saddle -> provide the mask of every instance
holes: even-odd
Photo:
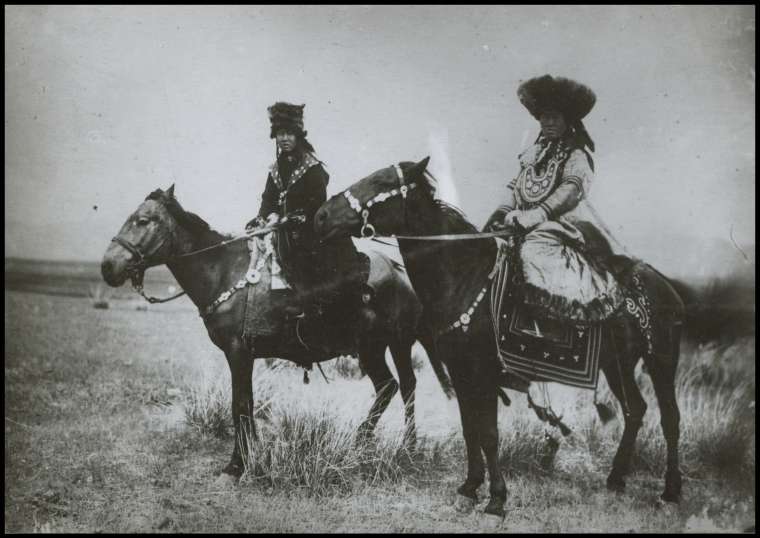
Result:
[[[627,299],[615,313],[604,321],[591,323],[551,318],[523,303],[521,289],[522,281],[518,255],[514,255],[514,249],[501,241],[499,248],[508,249],[509,254],[504,257],[491,286],[491,312],[497,340],[499,355],[505,370],[524,374],[529,379],[548,382],[552,381],[582,388],[595,389],[598,380],[599,358],[602,343],[603,327],[608,321],[616,320],[626,314],[636,318],[651,350],[652,343],[651,326],[651,307],[641,282],[641,273],[649,266],[625,256],[612,255],[610,251],[592,253],[594,263],[600,264],[614,275]]]
[[[262,292],[256,293],[253,286],[249,291],[245,325],[249,334],[254,335],[253,329],[265,325],[269,333],[279,335],[281,347],[291,360],[306,364],[340,355],[356,353],[356,336],[376,321],[374,298],[384,296],[385,292],[398,278],[407,278],[401,267],[387,256],[376,251],[360,254],[358,273],[350,290],[339,284],[322,294],[330,299],[326,304],[306,299],[293,289],[274,290],[268,291],[267,283],[268,271],[262,272]],[[309,305],[304,313],[304,304]]]
[[[369,253],[359,253],[360,259],[357,269],[359,273],[347,290],[338,285],[329,303],[310,308],[306,312],[302,312],[300,306],[292,305],[286,309],[287,317],[283,334],[285,340],[298,342],[302,349],[310,356],[331,356],[356,353],[357,335],[371,326],[377,318],[376,307],[376,299],[385,297],[385,292],[400,278],[407,278],[400,265],[383,254],[371,250]]]

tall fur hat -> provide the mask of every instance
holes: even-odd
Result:
[[[305,137],[307,133],[304,129],[303,114],[303,110],[306,104],[296,105],[284,102],[277,102],[267,108],[271,125],[270,138],[275,138],[277,129],[284,129],[301,136]]]
[[[538,120],[542,111],[548,109],[560,111],[568,122],[578,122],[589,113],[595,104],[596,96],[590,88],[573,80],[561,77],[554,77],[547,75],[530,79],[524,82],[518,87],[517,94],[520,101],[528,110],[534,118]]]

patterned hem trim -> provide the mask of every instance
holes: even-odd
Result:
[[[569,300],[564,297],[552,294],[534,285],[527,283],[522,283],[523,295],[525,303],[550,318],[562,321],[570,321],[588,323],[600,322],[608,319],[617,313],[622,312],[621,308],[625,303],[625,297],[618,288],[612,295],[604,295],[591,301],[587,304],[583,304],[576,300]]]
[[[544,201],[543,201],[538,204],[538,207],[544,210],[546,214],[547,218],[551,219],[553,215],[553,212],[551,207]]]

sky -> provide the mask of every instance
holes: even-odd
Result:
[[[518,171],[517,154],[538,135],[538,124],[516,99],[519,82],[547,73],[579,80],[594,90],[598,101],[584,122],[596,144],[596,174],[588,198],[617,241],[630,253],[675,276],[721,274],[748,258],[755,263],[755,6],[467,6],[5,6],[5,256],[71,260],[99,260],[119,227],[150,191],[176,183],[175,194],[186,209],[196,212],[221,232],[237,232],[257,213],[267,171],[275,152],[265,108],[277,100],[306,104],[304,118],[309,137],[331,176],[327,194],[336,193],[375,170],[399,161],[431,157],[430,169],[441,181],[441,196],[459,205],[475,225],[481,226],[502,198],[507,183]]]

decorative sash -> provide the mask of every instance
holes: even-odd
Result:
[[[282,208],[285,202],[285,199],[291,187],[297,183],[310,168],[321,163],[312,153],[306,153],[298,167],[292,172],[286,188],[284,182],[279,173],[279,168],[276,160],[270,167],[270,174],[276,186],[280,189],[279,200],[279,204]]]

